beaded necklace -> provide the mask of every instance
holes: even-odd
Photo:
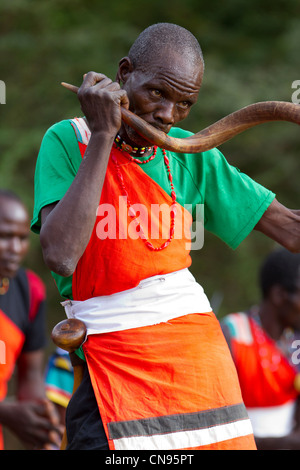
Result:
[[[7,292],[9,288],[9,279],[7,278],[2,278],[4,279],[0,279],[0,295],[5,295]]]
[[[129,153],[130,154],[135,154],[142,155],[146,152],[150,151],[151,149],[151,147],[133,147],[128,144],[123,140],[119,134],[118,133],[115,139],[115,142],[118,147],[125,152]]]
[[[170,207],[170,229],[169,236],[168,240],[164,242],[161,246],[155,247],[146,237],[143,229],[140,222],[138,220],[136,212],[133,208],[128,196],[128,192],[126,187],[124,181],[119,162],[114,154],[112,156],[112,160],[115,166],[116,170],[116,174],[120,184],[122,191],[122,195],[126,197],[129,216],[132,218],[136,225],[136,227],[139,232],[140,237],[143,241],[148,249],[152,251],[160,251],[166,248],[170,243],[174,236],[175,228],[176,206],[176,194],[174,189],[173,180],[170,169],[169,160],[164,149],[162,151],[164,158],[164,162],[166,166],[168,174],[168,178],[170,183],[172,203]],[[148,160],[141,161],[129,155],[125,150],[124,153],[128,159],[132,162],[139,164],[144,164],[154,159],[156,155],[157,151],[156,145],[153,150],[153,154]]]

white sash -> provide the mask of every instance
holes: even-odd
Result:
[[[137,287],[110,295],[91,298],[85,301],[77,301],[69,300],[62,303],[68,318],[76,318],[83,321],[87,328],[87,335],[92,334],[111,332],[152,325],[167,321],[187,314],[211,312],[211,307],[202,287],[201,287],[187,268],[170,274],[157,275],[141,281]]]
[[[254,408],[246,408],[253,427],[254,435],[258,437],[281,437],[289,434],[292,430],[294,426],[294,419],[296,404],[296,400],[292,400],[284,404],[277,406]]]

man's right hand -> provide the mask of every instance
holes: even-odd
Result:
[[[88,122],[91,132],[105,132],[114,137],[117,133],[121,126],[121,112],[120,107],[129,108],[129,102],[126,91],[121,89],[119,84],[113,81],[104,75],[94,72],[88,72],[84,77],[83,82],[78,91],[77,95],[81,105],[81,108]]]

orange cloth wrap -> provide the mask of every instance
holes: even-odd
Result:
[[[133,424],[154,423],[157,430],[154,434],[160,440],[162,435],[171,434],[176,441],[176,433],[188,431],[177,427],[179,422],[188,417],[195,416],[199,413],[201,423],[205,413],[216,414],[216,422],[208,422],[207,429],[216,427],[217,432],[220,424],[229,424],[218,422],[218,415],[236,406],[243,406],[236,371],[218,322],[213,313],[204,314],[191,314],[157,325],[110,333],[89,336],[84,346],[85,353],[94,390],[111,449],[120,449],[118,443],[123,440],[115,437],[114,427],[129,421],[129,427]],[[200,436],[198,444],[187,448],[200,449],[256,449],[253,437],[250,432],[240,436],[207,443]],[[175,433],[171,425],[170,429],[160,428],[155,418],[168,416],[177,423]],[[152,445],[153,434],[146,424],[141,433],[146,432],[146,446]],[[140,445],[135,442],[129,445]],[[229,421],[233,421],[229,414]]]

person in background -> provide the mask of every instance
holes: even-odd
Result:
[[[44,381],[43,365],[45,341],[45,287],[41,279],[31,270],[20,267],[29,247],[29,216],[26,208],[20,198],[12,192],[5,190],[0,190],[0,363],[0,424],[6,427],[21,440],[27,448],[34,449],[46,448],[51,445],[59,445],[61,437],[61,431],[58,426],[58,419],[53,404],[46,399]],[[6,399],[8,383],[16,367],[17,373],[17,382],[16,399]],[[4,448],[3,436],[0,428],[0,449]]]
[[[294,254],[281,248],[273,251],[266,259],[262,265],[260,272],[260,286],[262,299],[259,305],[255,306],[244,312],[232,313],[223,318],[222,328],[230,349],[237,369],[243,397],[252,424],[257,446],[259,450],[292,449],[300,449],[300,410],[299,403],[300,383],[298,350],[300,326],[300,254]]]

